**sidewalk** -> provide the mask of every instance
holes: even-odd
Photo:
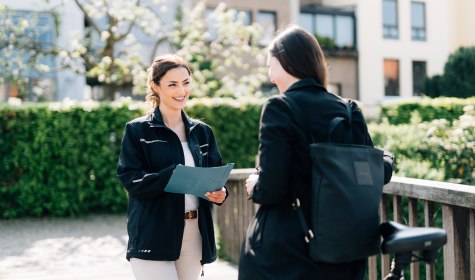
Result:
[[[126,217],[122,215],[97,215],[87,217],[63,219],[34,219],[0,220],[0,280],[97,280],[101,279],[128,280],[134,280],[129,264],[125,258],[127,237],[126,232]],[[235,266],[223,261],[219,261],[205,266],[205,276],[199,280],[232,280],[237,279],[237,270]]]

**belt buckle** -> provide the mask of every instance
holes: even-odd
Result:
[[[197,217],[197,213],[196,210],[191,211],[185,212],[185,219],[193,219]]]

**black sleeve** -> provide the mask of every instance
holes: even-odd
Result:
[[[175,164],[168,167],[157,172],[148,172],[145,167],[144,162],[145,160],[137,138],[134,134],[133,128],[133,124],[127,123],[125,129],[125,133],[122,141],[121,148],[117,170],[117,174],[129,195],[137,198],[144,199],[156,196],[162,194],[164,189],[168,182],[176,166]]]
[[[395,158],[393,154],[387,151],[384,151],[384,157],[383,155],[384,163],[384,184],[385,184],[389,183],[392,177],[393,169],[394,171]]]
[[[267,204],[279,204],[284,202],[288,197],[289,191],[288,187],[291,179],[291,172],[293,155],[292,142],[292,126],[291,113],[289,108],[283,101],[278,98],[270,98],[264,106],[261,116],[259,135],[259,178],[254,188],[252,196],[252,200],[256,203],[264,205]]]

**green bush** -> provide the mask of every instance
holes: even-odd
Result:
[[[388,123],[393,125],[406,124],[410,123],[411,119],[414,115],[418,115],[418,116],[422,122],[428,122],[437,119],[444,119],[450,122],[460,117],[464,113],[463,108],[468,105],[475,105],[475,98],[460,99],[456,98],[436,98],[434,99],[426,98],[417,99],[406,101],[396,102],[388,104],[384,104],[381,108],[381,120],[387,119]]]
[[[231,99],[204,98],[200,99],[194,99],[190,101],[189,106],[186,111],[190,116],[201,120],[208,124],[212,127],[225,163],[234,162],[236,168],[244,168],[255,167],[256,156],[258,151],[258,134],[260,113],[263,103],[263,99],[245,99],[237,100]]]
[[[27,216],[72,216],[95,212],[125,212],[127,202],[126,193],[116,175],[116,169],[124,126],[126,122],[144,114],[148,110],[143,102],[122,101],[110,103],[73,103],[69,102],[41,104],[30,104],[20,107],[0,106],[0,194],[0,217],[9,218]],[[186,110],[190,116],[203,120],[213,128],[225,162],[235,162],[237,168],[254,166],[257,145],[258,124],[262,102],[251,100],[240,103],[230,100],[211,99],[202,101],[194,100]]]
[[[130,110],[126,107],[114,108],[109,104],[84,104],[80,106],[68,104],[50,103],[52,104],[36,104],[19,107],[0,106],[0,152],[1,156],[0,171],[3,175],[0,180],[0,210],[1,216],[6,218],[24,216],[68,216],[88,212],[105,210],[115,212],[125,209],[126,205],[125,194],[115,174],[115,169],[124,122],[139,115],[139,110]]]
[[[441,83],[441,95],[451,97],[458,97],[463,98],[475,96],[475,47],[462,47],[449,56],[447,63],[445,64],[443,77]]]
[[[123,101],[108,103],[73,103],[69,102],[57,103],[30,104],[19,107],[4,105],[0,107],[0,194],[0,217],[7,218],[27,216],[71,216],[97,212],[124,212],[127,206],[126,193],[116,175],[116,168],[124,126],[126,122],[144,114],[148,110],[144,102]],[[376,146],[389,150],[397,156],[396,175],[469,184],[475,184],[474,162],[475,156],[475,114],[472,106],[466,106],[464,114],[450,121],[438,120],[420,123],[424,114],[412,113],[412,119],[401,125],[391,125],[386,119],[382,123],[369,125],[369,129]],[[258,124],[263,100],[193,99],[186,109],[188,114],[209,124],[213,129],[225,162],[234,162],[237,168],[254,167],[258,146]],[[458,107],[454,105],[446,105],[445,109]],[[405,111],[394,108],[397,113]]]
[[[475,96],[475,47],[461,47],[450,55],[444,67],[444,71],[443,75],[436,75],[426,80],[425,87],[425,95],[432,97],[442,96],[463,98]]]
[[[424,95],[428,97],[435,98],[442,96],[442,75],[435,75],[427,79],[424,81],[425,91]]]
[[[417,115],[413,115],[412,124],[392,125],[386,122],[378,124],[370,124],[369,129],[375,145],[390,151],[396,155],[396,174],[402,176],[474,185],[475,181],[475,117],[474,106],[470,105],[464,108],[464,114],[451,122],[443,119],[420,123],[420,119]]]

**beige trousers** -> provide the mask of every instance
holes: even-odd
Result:
[[[202,241],[200,232],[198,226],[198,219],[187,219],[185,222],[185,226],[181,250],[179,259],[175,261],[155,261],[132,258],[130,260],[131,267],[136,280],[158,280],[162,279],[167,280],[197,280],[199,277],[201,269],[200,261],[202,256]]]

